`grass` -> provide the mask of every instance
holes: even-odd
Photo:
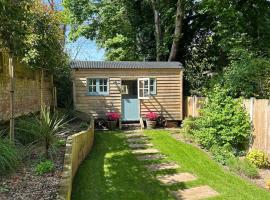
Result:
[[[134,156],[125,142],[126,140],[122,132],[97,132],[95,136],[95,141],[94,148],[79,169],[74,181],[72,199],[75,200],[127,200],[162,200],[166,199],[170,200],[173,199],[169,194],[168,190],[157,181],[151,175]]]
[[[190,172],[199,178],[191,182],[178,184],[168,187],[163,186],[155,180],[153,173],[148,172],[143,166],[144,162],[138,161],[131,152],[125,141],[124,133],[118,132],[100,132],[96,133],[95,144],[93,149],[87,158],[80,167],[74,181],[72,199],[75,200],[86,200],[90,199],[101,200],[166,200],[174,199],[169,194],[168,190],[174,190],[194,187],[195,186],[208,185],[220,193],[220,196],[211,199],[223,199],[252,200],[258,199],[262,200],[270,199],[270,193],[266,190],[260,188],[236,175],[224,170],[221,166],[211,159],[202,151],[194,146],[176,141],[167,131],[158,130],[144,131],[150,138],[155,147],[167,156],[166,160],[175,162],[180,165],[180,169],[176,170],[168,170],[155,173],[155,175],[162,174],[166,174],[178,172]]]
[[[160,150],[164,154],[168,157],[167,159],[178,163],[181,167],[181,169],[177,171],[189,172],[197,176],[198,180],[182,185],[182,188],[188,188],[201,185],[208,185],[220,193],[220,196],[211,199],[233,200],[231,199],[244,200],[265,200],[270,199],[270,192],[264,189],[260,188],[246,180],[225,170],[218,164],[214,161],[210,159],[208,155],[201,150],[191,145],[180,142],[171,137],[168,132],[164,131],[159,131],[155,130],[153,131],[145,131],[145,133],[152,138],[152,142],[156,148]],[[171,189],[177,189],[172,187]]]

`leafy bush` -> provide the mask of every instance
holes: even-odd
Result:
[[[227,160],[235,157],[234,154],[233,154],[230,146],[224,146],[220,147],[216,145],[215,145],[210,148],[210,152],[211,152],[214,159],[215,160],[223,165],[225,165],[227,162]]]
[[[248,147],[249,141],[251,134],[251,128],[248,115],[244,109],[241,104],[241,100],[236,100],[229,96],[228,95],[228,91],[217,84],[207,95],[207,100],[204,106],[201,110],[201,115],[195,121],[194,125],[197,129],[192,130],[192,133],[200,144],[205,148],[209,149],[213,146],[216,145],[222,148],[225,146],[231,146],[232,152],[236,155],[243,151]]]
[[[267,154],[260,150],[253,150],[248,153],[247,158],[249,161],[255,165],[260,168],[267,167],[269,164]]]
[[[3,138],[0,134],[0,173],[1,175],[15,170],[19,165],[21,162],[21,160],[19,152],[14,144],[10,142],[7,138]]]
[[[81,122],[83,123],[80,123],[80,128],[83,129],[87,129],[89,125],[85,122]]]
[[[230,158],[229,160],[228,158],[227,164],[230,170],[240,175],[244,175],[251,178],[257,178],[259,175],[258,171],[255,165],[250,162],[249,160],[245,159],[234,158]]]
[[[51,160],[48,160],[41,162],[36,166],[35,171],[37,175],[42,175],[49,172],[53,171],[54,167],[54,165],[52,161]]]
[[[192,131],[196,129],[195,122],[196,118],[192,117],[187,117],[183,122],[183,126],[181,130],[182,133],[188,134],[192,135]]]
[[[66,140],[62,139],[60,141],[59,139],[56,143],[56,147],[59,147],[57,148],[62,147],[66,145]]]

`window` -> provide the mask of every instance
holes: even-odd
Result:
[[[109,90],[108,79],[102,78],[89,78],[88,80],[87,78],[88,88],[88,94],[91,95],[107,95],[109,94]]]
[[[150,94],[152,95],[156,95],[156,78],[150,78]]]
[[[150,83],[149,85],[150,79],[148,78],[139,78],[138,81],[138,98],[141,99],[149,99],[150,95]]]

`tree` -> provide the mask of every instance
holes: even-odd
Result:
[[[90,39],[96,40],[99,46],[106,49],[106,59],[111,60],[142,60],[179,61],[183,63],[185,67],[186,95],[193,94],[202,94],[204,88],[209,88],[216,81],[221,81],[225,71],[228,71],[233,60],[233,53],[235,49],[243,49],[250,53],[265,59],[269,59],[270,35],[268,34],[270,30],[270,2],[266,0],[249,0],[245,1],[241,0],[234,1],[228,0],[204,0],[200,1],[194,0],[138,0],[134,1],[128,0],[101,0],[97,1],[79,0],[65,0],[65,7],[68,14],[72,28],[72,37],[75,38],[82,35]]]
[[[169,61],[173,61],[177,60],[177,54],[179,50],[180,42],[182,37],[183,31],[183,21],[185,14],[185,0],[178,0],[177,5],[176,17],[175,22],[175,28],[173,41],[170,53],[169,60]]]

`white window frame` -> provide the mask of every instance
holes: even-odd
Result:
[[[149,99],[150,97],[150,78],[138,78],[137,82],[138,86],[138,99]],[[144,87],[140,88],[140,82],[143,81],[143,86]],[[140,90],[143,90],[143,96],[140,96]],[[145,81],[149,82],[148,83],[147,85],[148,85],[147,89],[145,86]],[[148,95],[145,95],[145,89],[149,90],[148,91]]]
[[[157,93],[157,82],[156,78],[152,77],[151,77],[149,82],[150,88],[150,94],[152,95],[156,95]],[[152,85],[151,84],[151,80],[154,80],[154,84]],[[152,92],[151,87],[152,86],[153,86],[153,90]]]
[[[109,82],[109,78],[101,78],[103,77],[99,78],[90,77],[88,78],[87,79],[87,95],[92,96],[108,96],[109,94],[109,87],[110,89]],[[96,92],[90,92],[89,90],[89,86],[90,80],[96,80]],[[102,91],[101,93],[100,89],[100,80],[103,79],[107,80],[107,85],[102,85],[104,89],[104,86],[107,86],[107,90],[106,92]]]

